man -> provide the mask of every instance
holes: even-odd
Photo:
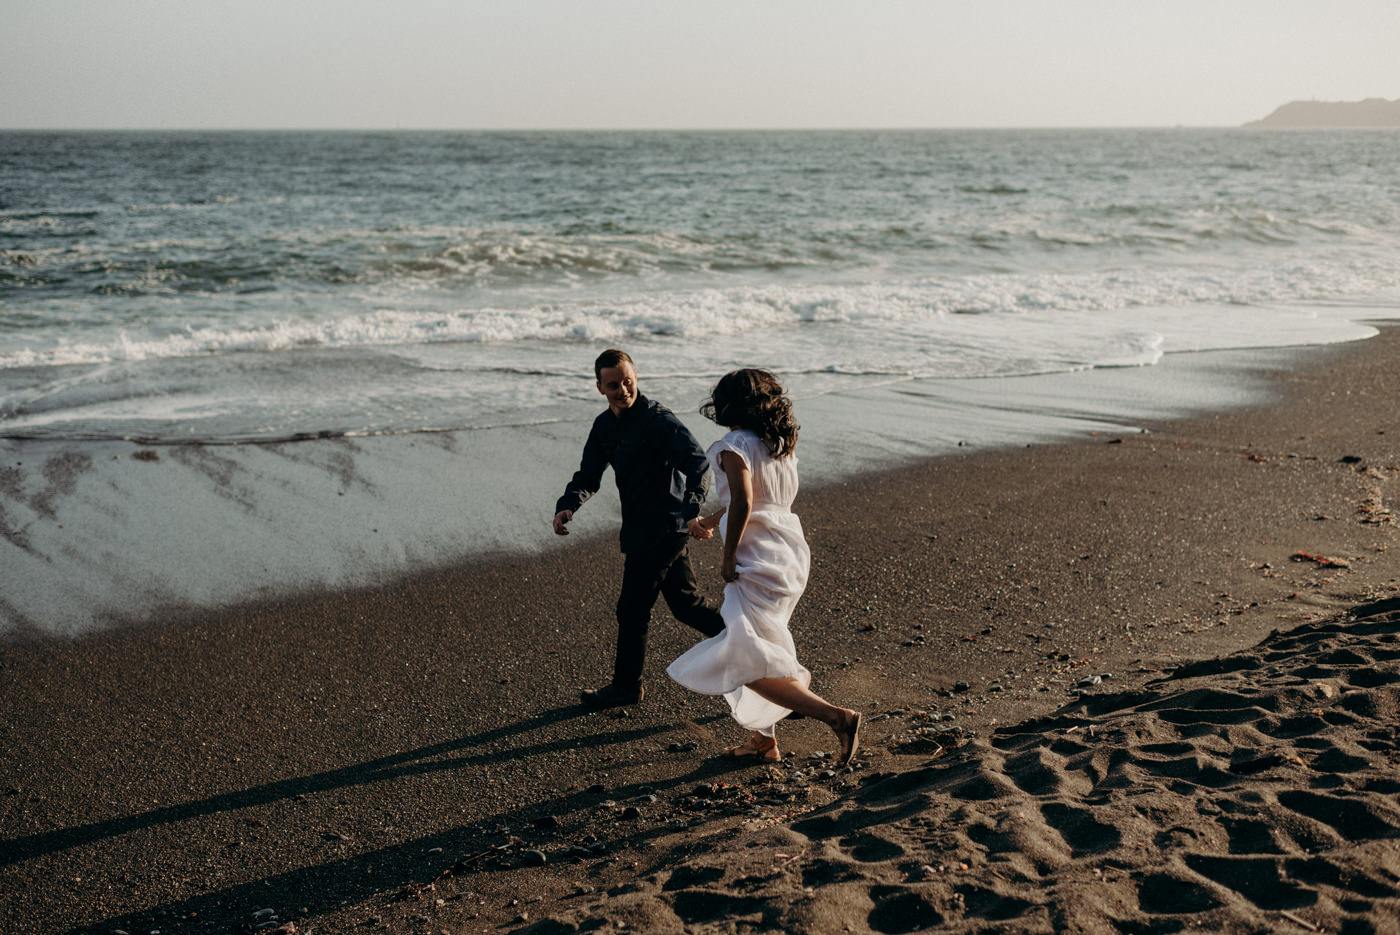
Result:
[[[705,497],[708,461],[691,433],[671,411],[639,394],[635,367],[628,353],[609,348],[595,360],[596,385],[609,407],[594,420],[579,467],[557,503],[552,527],[557,535],[566,535],[575,511],[600,487],[605,467],[612,466],[620,496],[622,517],[620,543],[624,558],[623,582],[616,610],[618,637],[613,680],[606,686],[581,692],[583,704],[598,709],[634,704],[643,699],[642,674],[651,609],[660,593],[678,620],[710,637],[723,630],[722,616],[699,596],[686,551],[687,540]],[[695,527],[699,538],[707,533]]]

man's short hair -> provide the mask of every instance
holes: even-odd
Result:
[[[613,347],[602,352],[595,360],[595,379],[601,382],[601,371],[606,368],[617,368],[624,362],[632,365],[635,371],[635,365],[630,356],[624,351]]]

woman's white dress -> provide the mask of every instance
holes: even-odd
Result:
[[[730,489],[720,462],[721,452],[730,451],[741,457],[752,477],[752,512],[736,553],[738,580],[726,584],[721,611],[726,627],[719,635],[700,642],[676,659],[666,670],[676,682],[697,693],[725,696],[736,721],[743,727],[769,735],[790,710],[766,700],[743,686],[759,678],[796,678],[803,686],[810,684],[810,672],[798,662],[788,623],[809,576],[810,554],[798,517],[790,511],[798,489],[797,456],[775,460],[760,437],[747,430],[733,430],[709,448],[707,455],[717,475],[717,494],[723,507],[730,506]],[[727,530],[727,515],[719,524],[722,536]]]

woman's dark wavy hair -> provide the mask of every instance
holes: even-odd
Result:
[[[766,370],[747,368],[728,373],[719,380],[708,399],[700,408],[701,415],[723,426],[750,430],[763,440],[774,458],[783,458],[792,454],[796,444],[800,427],[793,419],[791,402],[774,375]]]

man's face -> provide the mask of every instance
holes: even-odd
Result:
[[[616,367],[606,367],[601,369],[600,378],[597,383],[598,390],[607,398],[610,409],[615,416],[619,416],[634,403],[637,397],[637,378],[634,368],[630,363],[623,361]]]

